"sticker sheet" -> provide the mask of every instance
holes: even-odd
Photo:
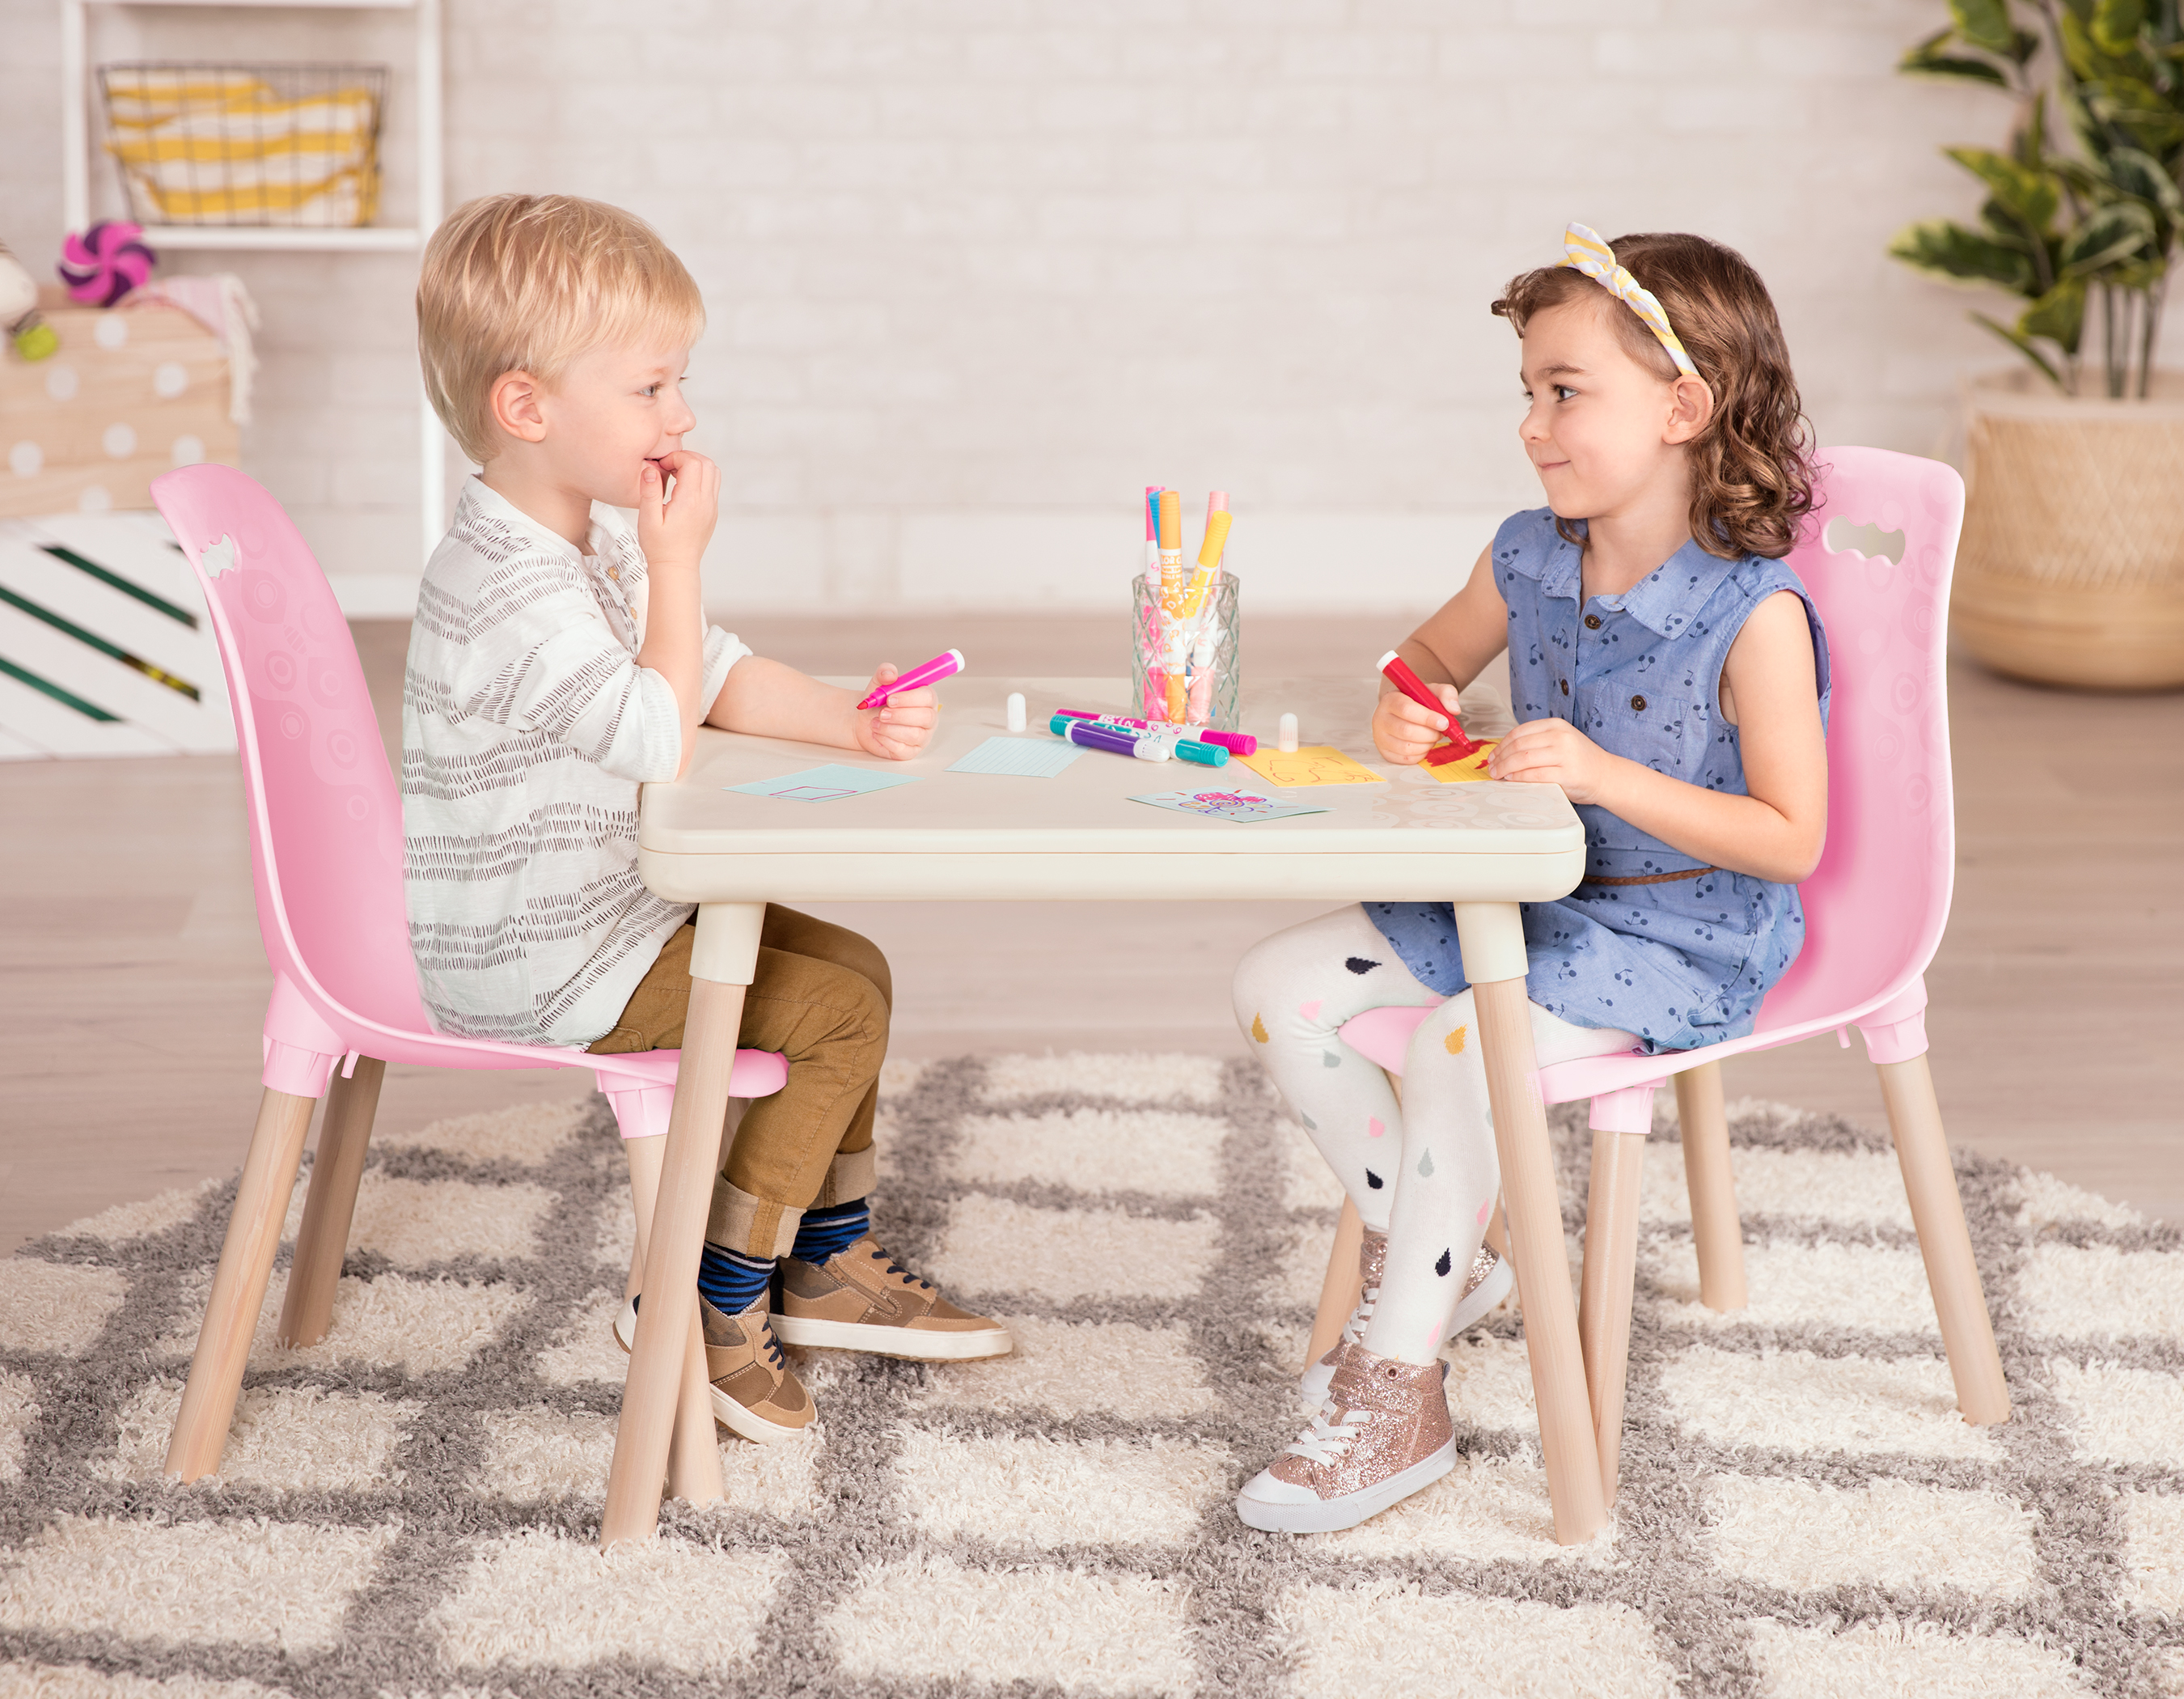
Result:
[[[1287,803],[1247,791],[1209,788],[1201,790],[1182,790],[1133,795],[1128,799],[1172,811],[1214,819],[1244,823],[1330,811],[1323,806],[1304,803]]]

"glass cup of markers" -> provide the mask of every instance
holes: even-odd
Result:
[[[1145,720],[1229,731],[1238,730],[1240,708],[1240,647],[1238,579],[1225,570],[1218,574],[1195,620],[1172,620],[1164,610],[1159,585],[1134,577],[1133,694],[1136,716]]]

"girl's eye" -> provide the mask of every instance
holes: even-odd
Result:
[[[1577,392],[1567,386],[1557,385],[1553,387],[1555,394],[1557,400],[1566,399],[1574,395]]]

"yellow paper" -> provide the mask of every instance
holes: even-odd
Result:
[[[1485,741],[1470,755],[1437,766],[1428,766],[1425,770],[1438,781],[1446,784],[1490,780],[1492,777],[1485,769],[1488,759],[1498,743],[1497,739]]]
[[[1332,746],[1310,746],[1291,752],[1282,752],[1262,744],[1255,754],[1234,758],[1273,785],[1287,788],[1326,785],[1385,783],[1383,777]]]

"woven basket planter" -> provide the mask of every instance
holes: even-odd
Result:
[[[2148,401],[2059,397],[2028,371],[1975,378],[1965,387],[1967,507],[1951,606],[1952,627],[1966,649],[1995,671],[2039,682],[2091,689],[2142,690],[2184,687],[2184,374],[2159,374]]]

